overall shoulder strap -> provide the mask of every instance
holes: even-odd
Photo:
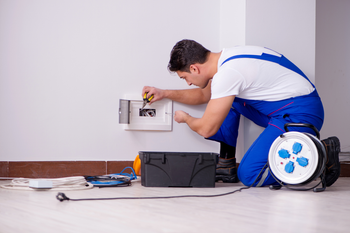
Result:
[[[294,64],[285,57],[283,55],[279,56],[281,57],[265,53],[261,54],[263,55],[251,55],[247,54],[237,55],[227,58],[221,65],[221,66],[227,62],[234,59],[244,58],[248,58],[257,59],[268,61],[276,63],[280,65],[297,73],[302,76],[306,79],[311,83],[314,88],[315,86],[300,69]]]

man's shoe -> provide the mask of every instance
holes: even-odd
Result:
[[[238,183],[239,181],[237,174],[236,161],[236,159],[234,158],[229,159],[219,158],[217,165],[216,172],[216,181],[220,181],[221,180],[225,183]]]
[[[338,178],[340,175],[340,169],[341,171],[339,159],[340,146],[340,142],[338,138],[336,137],[330,137],[321,141],[324,144],[327,156],[326,168],[326,172],[325,176],[326,184],[327,187],[331,186]]]

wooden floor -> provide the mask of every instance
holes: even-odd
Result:
[[[280,232],[287,233],[314,232],[321,233],[350,232],[350,178],[341,177],[334,185],[323,192],[317,193],[310,191],[301,192],[284,189],[272,191],[267,188],[252,188],[226,196],[210,198],[192,198],[170,199],[138,200],[85,201],[77,202],[69,201],[59,202],[55,197],[58,192],[50,191],[20,191],[0,189],[0,233],[59,232],[59,233],[70,232],[74,233],[127,232],[147,233],[166,232],[186,233],[207,232]],[[244,186],[240,184],[229,184],[217,183],[215,188],[151,188],[141,186],[140,181],[135,181],[132,186],[115,188],[93,189],[81,191],[65,191],[66,195],[71,198],[116,197],[166,196],[191,194],[202,195],[225,193]],[[9,181],[0,181],[1,185]]]

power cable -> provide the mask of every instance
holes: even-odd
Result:
[[[0,185],[1,188],[16,190],[35,190],[35,188],[31,187],[30,186],[30,181],[38,181],[43,180],[48,181],[52,183],[52,187],[47,189],[48,190],[60,191],[65,190],[80,190],[89,189],[93,188],[93,185],[87,182],[83,176],[73,176],[72,177],[56,178],[46,179],[42,179],[20,178],[16,178],[12,180],[11,179],[11,183],[3,185]]]
[[[122,197],[102,198],[82,198],[76,199],[70,198],[65,195],[65,193],[59,192],[56,196],[57,200],[61,202],[66,201],[85,201],[106,200],[131,200],[158,199],[164,199],[185,198],[207,198],[224,196],[232,194],[238,192],[242,191],[244,189],[248,189],[252,187],[256,182],[262,173],[266,168],[268,165],[268,163],[266,163],[254,181],[250,186],[242,187],[233,191],[225,193],[220,194],[206,195],[190,195],[170,196],[149,197]]]

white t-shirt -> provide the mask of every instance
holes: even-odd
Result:
[[[314,90],[314,88],[309,81],[297,73],[280,65],[273,62],[251,58],[241,58],[228,61],[221,66],[222,63],[228,58],[232,56],[245,54],[252,55],[259,55],[265,53],[277,56],[282,56],[279,54],[266,48],[255,46],[239,46],[223,50],[218,62],[218,71],[214,76],[212,80],[211,89],[212,94],[210,99],[215,99],[233,95],[240,98],[253,100],[276,101],[309,94]]]

